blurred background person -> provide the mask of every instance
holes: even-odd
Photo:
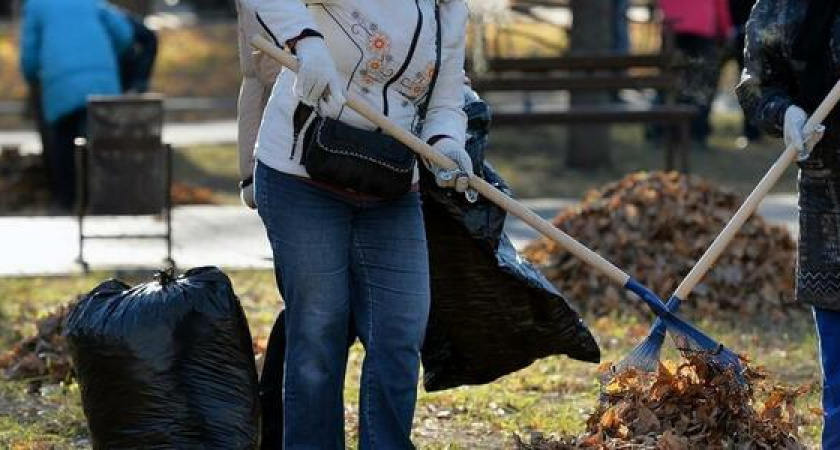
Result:
[[[726,0],[660,0],[660,5],[668,32],[673,33],[675,48],[684,58],[683,84],[680,89],[677,98],[678,103],[691,105],[697,107],[698,113],[692,124],[691,134],[696,147],[705,148],[711,131],[709,120],[712,104],[717,90],[718,68],[718,44],[729,38],[733,33],[729,7]]]
[[[255,209],[253,177],[255,162],[255,145],[264,110],[270,96],[273,86],[282,66],[269,57],[251,47],[249,42],[252,37],[265,33],[256,18],[256,13],[240,0],[236,0],[238,18],[237,25],[240,70],[242,75],[237,107],[239,182],[241,200],[248,208]],[[284,351],[275,351],[266,354],[260,378],[260,393],[262,420],[262,431],[261,448],[266,450],[282,448],[283,423],[282,396]],[[268,345],[277,348],[285,348],[285,329],[283,325],[284,318],[278,318],[270,334]],[[278,286],[280,284],[279,273],[276,273]]]
[[[613,51],[617,54],[623,55],[630,53],[630,41],[628,23],[628,12],[630,0],[612,0],[612,25]]]
[[[756,0],[729,0],[729,9],[733,24],[735,34],[733,38],[730,52],[726,59],[735,59],[738,65],[739,74],[744,71],[744,56],[746,33],[746,24]],[[761,138],[761,134],[758,128],[753,125],[747,118],[744,118],[742,136],[739,140],[739,147],[746,147],[749,143],[757,140]]]
[[[158,39],[154,31],[145,26],[141,19],[126,13],[126,19],[132,27],[132,43],[119,55],[120,74],[121,84],[123,92],[139,94],[149,91],[151,78],[158,48]]]
[[[253,176],[255,159],[254,150],[258,132],[264,110],[270,96],[275,81],[282,68],[280,64],[256,50],[249,43],[252,37],[265,33],[256,18],[256,13],[240,0],[236,0],[238,16],[237,26],[240,69],[242,76],[237,108],[238,144],[241,198],[244,204],[253,209],[255,208],[253,189]]]
[[[132,26],[123,14],[95,0],[27,0],[24,5],[20,41],[20,64],[23,75],[30,85],[36,84],[41,86],[43,116],[49,133],[50,161],[49,184],[56,206],[63,211],[69,211],[75,202],[75,171],[73,139],[86,134],[86,107],[88,95],[115,95],[121,93],[118,58],[131,44],[133,37]]]

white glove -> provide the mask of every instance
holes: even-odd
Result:
[[[293,93],[309,106],[320,108],[322,114],[334,116],[346,102],[342,80],[338,73],[328,48],[322,38],[313,36],[304,38],[296,43],[296,50],[299,66],[295,83],[293,87]]]
[[[254,183],[253,176],[251,176],[245,180],[244,180],[239,183],[240,193],[240,199],[244,205],[251,209],[257,209],[255,198]]]
[[[465,149],[454,140],[450,138],[442,138],[436,142],[433,146],[438,152],[452,160],[458,165],[458,169],[452,170],[448,170],[429,163],[428,167],[435,177],[438,186],[448,188],[453,188],[458,192],[467,194],[467,198],[472,202],[477,201],[477,194],[473,191],[469,189],[469,178],[474,175],[473,168],[473,164],[471,158]]]
[[[807,160],[811,152],[824,135],[825,128],[822,124],[810,131],[804,130],[808,117],[804,110],[795,105],[791,105],[785,112],[784,121],[784,140],[786,146],[794,146],[798,153],[797,160],[801,162]]]
[[[255,202],[254,189],[253,184],[240,189],[240,197],[243,204],[249,208],[253,210],[257,209],[257,206]]]

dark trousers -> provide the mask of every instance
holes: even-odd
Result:
[[[680,88],[677,97],[677,103],[695,106],[699,112],[692,123],[691,131],[692,137],[696,142],[704,143],[711,131],[709,120],[712,105],[717,89],[718,72],[716,55],[717,51],[714,39],[691,34],[675,34],[675,46],[685,60],[685,65]]]
[[[76,186],[75,149],[74,142],[75,138],[86,136],[86,128],[87,108],[81,108],[62,116],[57,120],[49,124],[51,141],[49,182],[53,199],[60,208],[67,210],[71,210],[75,202]]]
[[[282,312],[272,328],[265,355],[260,380],[260,398],[262,417],[262,429],[261,450],[281,450],[283,439],[283,403],[282,392],[286,345],[285,336],[285,318]],[[276,271],[278,286],[280,286],[279,272]]]

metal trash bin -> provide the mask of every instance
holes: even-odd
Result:
[[[166,243],[165,265],[173,267],[171,211],[172,148],[161,140],[164,114],[163,96],[151,94],[133,96],[92,96],[88,102],[88,137],[76,140],[78,177],[77,201],[79,228],[79,255],[77,261],[86,272],[89,267],[84,259],[84,243],[90,239],[164,239]],[[154,215],[161,214],[165,225],[165,231],[157,234],[90,235],[84,233],[84,218],[90,215]]]

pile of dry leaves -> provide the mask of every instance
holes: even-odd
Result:
[[[40,156],[34,155],[23,155],[16,149],[3,149],[0,153],[0,212],[25,211],[30,208],[47,205],[50,197],[47,187]]]
[[[810,386],[794,390],[777,387],[758,388],[765,376],[760,370],[747,369],[742,381],[732,372],[721,373],[712,369],[701,356],[694,356],[680,366],[666,362],[655,374],[639,373],[632,369],[617,376],[604,389],[601,403],[588,420],[586,431],[581,437],[550,438],[535,433],[527,444],[517,437],[517,449],[522,450],[559,450],[585,448],[602,449],[644,449],[677,450],[700,448],[787,449],[802,449],[807,448],[797,440],[796,432],[801,420],[795,409],[796,398],[810,391]],[[757,400],[758,393],[767,398],[762,403]]]
[[[198,186],[182,182],[173,182],[171,189],[171,194],[172,204],[178,205],[214,204],[218,203],[212,190],[206,187]]]
[[[743,200],[739,195],[719,188],[698,178],[660,172],[632,174],[597,191],[590,192],[578,207],[563,211],[552,222],[561,229],[610,260],[664,297],[673,291],[729,220]],[[776,318],[784,317],[789,310],[798,307],[793,298],[794,288],[795,243],[785,229],[767,224],[762,218],[753,215],[710,272],[687,300],[686,305],[708,315],[723,310],[751,314],[759,310]],[[625,310],[629,304],[644,309],[641,302],[631,300],[623,290],[615,287],[593,270],[548,239],[539,239],[525,249],[525,256],[537,264],[556,285],[573,300],[578,299],[580,308],[599,313]]]
[[[67,340],[63,335],[64,323],[70,306],[63,306],[36,322],[37,333],[33,336],[23,339],[4,355],[0,355],[0,367],[7,378],[15,380],[29,380],[34,382],[57,383],[68,380],[71,376],[72,366]]]

